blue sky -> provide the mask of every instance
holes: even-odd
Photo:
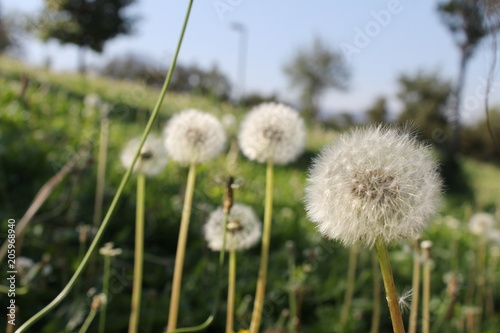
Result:
[[[399,106],[395,98],[397,90],[397,77],[402,73],[415,73],[418,69],[437,70],[445,77],[451,79],[456,77],[459,54],[448,31],[440,22],[435,10],[436,0],[311,1],[297,0],[196,0],[180,56],[180,62],[188,64],[196,63],[204,67],[216,64],[236,83],[239,34],[230,28],[231,22],[238,22],[246,26],[249,33],[248,53],[245,86],[245,92],[278,93],[289,102],[297,99],[297,92],[290,89],[282,68],[298,48],[310,45],[315,37],[319,37],[335,48],[342,49],[346,55],[351,52],[350,65],[353,74],[348,92],[328,91],[321,100],[323,110],[334,113],[345,111],[354,113],[366,110],[377,96],[384,95],[390,98],[392,111],[397,112]],[[89,63],[97,64],[121,54],[132,52],[146,55],[156,60],[168,63],[176,43],[187,4],[186,0],[139,0],[127,12],[140,18],[133,36],[116,38],[108,44],[103,55],[89,55]],[[464,117],[473,119],[483,114],[481,110],[484,83],[492,56],[491,48],[486,40],[477,51],[469,67],[465,95]],[[71,46],[60,47],[56,41],[43,44],[34,40],[26,40],[25,59],[33,64],[40,64],[49,56],[55,68],[61,70],[74,69],[76,62],[76,48]],[[21,12],[35,12],[42,8],[43,0],[3,0],[2,5],[5,13]],[[492,95],[493,104],[499,104],[500,83]]]

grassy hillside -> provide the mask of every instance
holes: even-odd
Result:
[[[84,98],[91,93],[96,93],[111,106],[108,175],[105,191],[105,208],[109,205],[124,172],[119,159],[120,151],[126,142],[140,133],[160,92],[138,83],[112,81],[98,77],[84,77],[74,74],[55,74],[45,70],[29,68],[11,59],[0,57],[0,217],[3,222],[12,217],[19,220],[39,189],[83,145],[90,142],[92,158],[88,164],[71,173],[51,195],[32,222],[23,240],[22,256],[30,258],[36,263],[44,262],[44,269],[28,282],[29,292],[17,297],[21,322],[25,320],[47,303],[61,290],[77,265],[95,230],[91,231],[85,241],[81,237],[81,226],[92,226],[100,119],[98,110],[84,108]],[[348,250],[338,244],[322,239],[305,215],[302,201],[307,169],[318,150],[339,134],[316,124],[308,129],[308,141],[305,153],[293,165],[276,168],[275,195],[269,279],[266,297],[266,312],[263,317],[264,327],[278,329],[282,310],[287,309],[290,287],[302,296],[302,328],[304,332],[340,332],[339,317],[346,284]],[[431,309],[433,328],[441,332],[461,332],[474,308],[474,273],[479,240],[468,232],[466,223],[473,212],[485,210],[494,213],[500,199],[500,167],[463,159],[463,182],[468,184],[469,194],[451,193],[441,211],[423,237],[435,243]],[[161,175],[147,180],[146,209],[146,244],[144,290],[142,316],[143,332],[160,332],[167,320],[171,279],[187,169],[171,161]],[[224,182],[231,164],[227,155],[200,167],[196,187],[182,291],[180,326],[201,323],[210,312],[214,296],[214,276],[217,256],[207,249],[201,231],[208,214],[220,204],[224,191]],[[132,281],[135,203],[135,178],[131,178],[105,236],[105,241],[113,241],[124,252],[113,261],[112,277],[114,286],[108,309],[109,332],[125,332],[127,327]],[[88,312],[89,290],[102,288],[102,257],[97,256],[84,278],[60,307],[35,327],[36,332],[76,332]],[[350,324],[346,332],[369,332],[372,310],[372,267],[370,250],[360,250]],[[168,93],[153,130],[159,135],[169,116],[185,108],[199,108],[229,122],[233,116],[239,122],[247,110],[201,97]],[[236,200],[253,206],[259,216],[263,216],[265,166],[253,163],[238,154],[234,174],[240,186],[235,192]],[[255,248],[239,256],[236,303],[237,309],[236,328],[245,328],[250,318],[251,306],[245,311],[246,295],[253,296],[260,248]],[[412,253],[406,244],[392,248],[391,254],[396,282],[400,291],[411,286]],[[500,276],[493,261],[497,259],[492,250],[488,257],[490,302],[500,307]],[[443,320],[450,298],[445,292],[450,274],[460,276],[459,292],[451,320]],[[500,323],[500,314],[484,314],[483,332],[494,332]],[[288,271],[289,254],[284,245],[289,239],[296,243],[295,259],[297,266],[293,272]],[[206,332],[221,332],[224,328],[224,302],[214,325]],[[391,326],[387,306],[382,302],[381,332],[387,332]],[[24,98],[19,97],[20,79],[23,75],[30,79]],[[236,139],[237,127],[227,129],[233,143]],[[451,215],[458,219],[458,224],[450,224]]]

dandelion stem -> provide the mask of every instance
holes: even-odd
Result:
[[[380,320],[381,306],[380,307],[381,299],[380,271],[377,261],[376,251],[372,251],[372,256],[373,278],[373,309],[370,333],[379,333]]]
[[[290,315],[288,327],[288,331],[291,333],[297,332],[299,320],[298,315],[297,295],[297,291],[295,283],[295,278],[294,276],[296,268],[295,263],[295,245],[293,241],[287,241],[288,255],[288,259],[289,281],[289,289],[288,287],[289,295],[289,301]]]
[[[424,258],[423,267],[423,300],[422,319],[423,317],[422,324],[422,333],[430,333],[430,315],[429,311],[430,293],[430,288],[431,266],[430,253],[430,249],[426,247],[427,248],[423,248],[423,260]]]
[[[101,309],[99,317],[99,333],[104,333],[105,331],[106,314],[107,308],[107,302],[109,298],[109,284],[110,276],[111,256],[104,256],[104,262],[103,285],[103,293],[106,298],[106,302],[103,303]]]
[[[258,333],[261,321],[265,291],[267,274],[270,243],[272,213],[273,197],[273,161],[269,160],[267,165],[266,180],[266,190],[265,205],[264,222],[262,239],[261,256],[259,271],[253,310],[250,328],[250,333]]]
[[[98,159],[97,172],[96,193],[94,209],[93,224],[94,227],[98,227],[101,220],[103,203],[104,192],[105,176],[106,172],[107,152],[109,133],[109,119],[107,116],[103,116],[101,120],[101,126]]]
[[[231,249],[229,256],[229,274],[228,285],[227,308],[226,329],[226,333],[233,333],[234,319],[234,309],[235,293],[236,271],[236,251]]]
[[[159,97],[146,126],[142,135],[141,142],[136,152],[133,162],[129,167],[123,177],[113,199],[107,212],[86,254],[70,280],[58,296],[45,307],[27,321],[16,330],[16,333],[22,333],[58,305],[69,293],[82,273],[92,255],[100,241],[108,225],[112,215],[122,194],[123,190],[129,179],[142,148],[158,114],[170,83],[180,49],[186,29],[192,6],[194,0],[190,0],[187,9],[185,18],[176,49],[169,70]]]
[[[349,318],[349,312],[353,295],[355,282],[356,264],[357,260],[358,246],[353,244],[350,248],[349,253],[348,273],[347,278],[347,285],[344,297],[343,307],[342,307],[340,323],[341,323],[341,327],[345,327]]]
[[[138,332],[140,312],[142,289],[143,264],[144,246],[144,219],[145,185],[145,174],[139,173],[137,180],[137,196],[136,219],[135,242],[134,265],[134,269],[133,284],[131,306],[131,311],[129,325],[129,333],[134,333]]]
[[[234,179],[230,177],[228,182],[227,187],[226,197],[224,201],[224,218],[223,239],[223,243],[222,248],[219,255],[219,261],[216,272],[216,295],[211,314],[209,316],[205,321],[205,322],[199,325],[191,327],[180,328],[170,331],[166,331],[169,333],[174,333],[195,332],[200,331],[208,327],[213,321],[217,312],[218,307],[220,299],[221,289],[222,274],[225,257],[226,240],[228,217],[233,203],[232,190],[231,186]]]
[[[477,272],[476,283],[477,287],[476,294],[476,305],[479,309],[478,318],[479,331],[481,331],[482,316],[484,311],[484,294],[486,278],[486,273],[485,275],[486,267],[486,259],[487,243],[485,235],[481,235],[478,246],[477,259]]]
[[[178,312],[180,297],[182,277],[185,254],[190,217],[191,212],[192,200],[194,192],[196,173],[196,163],[191,163],[189,170],[183,208],[177,246],[171,295],[167,331],[171,331],[175,330],[177,326]]]
[[[399,306],[398,297],[396,292],[394,280],[392,271],[389,259],[386,245],[382,239],[378,238],[376,242],[376,248],[379,261],[385,289],[386,293],[386,297],[388,304],[394,333],[404,333],[405,330]]]
[[[417,325],[418,312],[420,287],[420,247],[419,240],[415,238],[413,248],[413,254],[414,258],[413,267],[412,288],[413,294],[411,305],[409,327],[409,333],[416,333]]]
[[[89,314],[83,324],[78,333],[86,333],[96,315],[97,309],[92,308],[89,313]]]

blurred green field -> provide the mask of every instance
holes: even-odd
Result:
[[[79,226],[92,225],[100,119],[98,110],[85,110],[83,101],[88,94],[95,93],[111,105],[109,150],[104,205],[106,210],[124,173],[119,158],[121,149],[128,140],[140,134],[149,116],[159,92],[140,83],[119,82],[92,76],[84,77],[74,74],[55,74],[42,69],[29,68],[14,60],[1,57],[0,65],[0,217],[2,221],[12,218],[19,220],[42,185],[60,169],[82,145],[90,143],[92,147],[90,162],[73,172],[57,187],[32,221],[22,243],[21,255],[36,262],[47,261],[40,273],[28,283],[29,292],[16,298],[19,309],[19,322],[23,322],[53,299],[70,278],[92,236],[83,243],[79,239]],[[263,326],[271,332],[279,332],[280,315],[288,306],[288,292],[291,287],[301,296],[301,324],[303,332],[341,332],[339,317],[346,284],[348,250],[338,244],[322,239],[305,215],[302,199],[307,169],[315,155],[323,145],[331,143],[339,133],[320,125],[309,126],[306,152],[295,163],[275,170],[275,193],[270,265]],[[500,166],[462,158],[461,192],[446,193],[443,208],[422,237],[434,241],[432,278],[431,325],[434,332],[467,332],[468,319],[474,308],[474,276],[479,239],[468,232],[467,221],[473,213],[483,211],[499,214],[496,208],[500,203]],[[171,162],[160,176],[147,179],[145,271],[140,332],[159,332],[166,326],[173,267],[187,168]],[[180,326],[199,324],[209,315],[215,294],[215,271],[218,256],[206,248],[201,231],[208,214],[221,203],[230,162],[225,155],[199,168],[189,235],[180,312]],[[135,200],[135,184],[132,176],[104,238],[123,249],[123,254],[113,260],[112,287],[108,313],[109,332],[126,332],[132,283]],[[63,304],[35,326],[33,332],[77,332],[88,311],[92,287],[99,292],[102,287],[102,257],[97,255],[84,277]],[[350,324],[344,332],[369,332],[372,312],[372,267],[370,251],[362,248],[359,257]],[[185,108],[197,108],[221,117],[234,117],[239,122],[247,110],[205,97],[168,93],[153,131],[159,134],[171,115]],[[262,218],[265,184],[265,166],[254,163],[239,154],[234,172],[239,188],[235,191],[236,201],[251,205]],[[236,300],[237,311],[236,328],[247,328],[252,306],[245,307],[245,296],[254,294],[260,247],[239,255]],[[492,305],[483,316],[482,332],[497,332],[500,325],[500,276],[497,263],[499,243],[489,243],[487,299]],[[410,245],[404,244],[392,248],[390,253],[397,287],[400,292],[411,287],[412,255]],[[459,277],[458,297],[450,319],[444,319],[449,303],[446,280],[453,273]],[[295,241],[297,270],[288,273],[286,243],[289,239]],[[392,331],[387,307],[383,298],[380,333]],[[215,323],[206,332],[221,332],[225,327],[224,301]],[[21,76],[30,80],[23,98],[19,96]],[[232,142],[236,140],[237,126],[228,130]],[[5,237],[6,223],[2,223],[0,231]],[[451,216],[459,220],[458,224],[451,223]],[[1,270],[0,276],[4,282],[5,269]],[[3,318],[0,327],[6,327]],[[407,323],[408,312],[403,316]]]

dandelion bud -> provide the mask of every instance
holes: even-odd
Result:
[[[441,183],[437,171],[437,165],[431,157],[430,149],[420,144],[408,134],[395,129],[380,127],[371,127],[366,129],[356,130],[341,136],[336,143],[324,149],[310,170],[306,194],[307,213],[322,234],[331,239],[337,239],[347,246],[360,241],[371,247],[379,237],[385,243],[417,237],[426,225],[429,219],[435,212],[440,201]]]
[[[261,223],[252,208],[246,205],[240,204],[234,204],[230,211],[226,227],[226,239],[225,248],[227,251],[234,250],[240,250],[247,249],[255,245],[260,240],[261,234]],[[204,236],[208,243],[208,247],[215,251],[220,251],[223,245],[224,227],[224,214],[221,207],[211,213],[207,222],[204,227]]]
[[[142,148],[137,161],[135,164],[133,172],[138,173],[142,173],[148,176],[154,176],[160,173],[165,168],[167,161],[167,155],[161,139],[154,135],[149,135]],[[123,150],[120,157],[123,165],[127,169],[132,163],[137,150],[142,139],[138,137],[129,141]]]
[[[246,156],[251,160],[255,160],[262,163],[271,160],[275,163],[283,165],[293,161],[301,154],[304,148],[306,135],[304,123],[298,112],[289,107],[282,104],[272,103],[265,103],[256,107],[246,116],[241,125],[241,130],[239,136],[239,141],[242,152]]]
[[[216,157],[222,153],[226,144],[226,134],[223,127],[217,118],[210,114],[194,109],[187,109],[172,117],[164,130],[165,138],[165,146],[172,159],[182,164],[199,163],[204,163]]]

